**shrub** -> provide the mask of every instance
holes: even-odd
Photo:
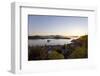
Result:
[[[63,54],[61,54],[55,51],[53,51],[48,55],[48,59],[64,59],[64,58]]]
[[[28,60],[42,60],[47,58],[47,50],[41,47],[37,47],[39,46],[35,47],[30,47],[28,55]]]

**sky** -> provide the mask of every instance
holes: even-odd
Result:
[[[71,16],[57,16],[43,15],[28,15],[28,34],[29,36],[38,35],[55,35],[70,36],[80,36],[88,34],[88,17]]]

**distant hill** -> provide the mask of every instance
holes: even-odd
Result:
[[[70,37],[68,37],[57,35],[52,35],[44,36],[36,35],[34,36],[28,36],[28,39],[70,39]]]

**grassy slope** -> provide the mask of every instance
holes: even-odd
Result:
[[[84,36],[82,36],[78,39],[77,39],[75,44],[81,44],[81,46],[79,46],[77,45],[74,51],[70,54],[68,58],[87,58],[88,56],[87,41],[88,36],[86,35]]]

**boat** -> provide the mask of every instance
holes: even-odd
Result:
[[[50,40],[47,40],[47,42],[50,42]]]

